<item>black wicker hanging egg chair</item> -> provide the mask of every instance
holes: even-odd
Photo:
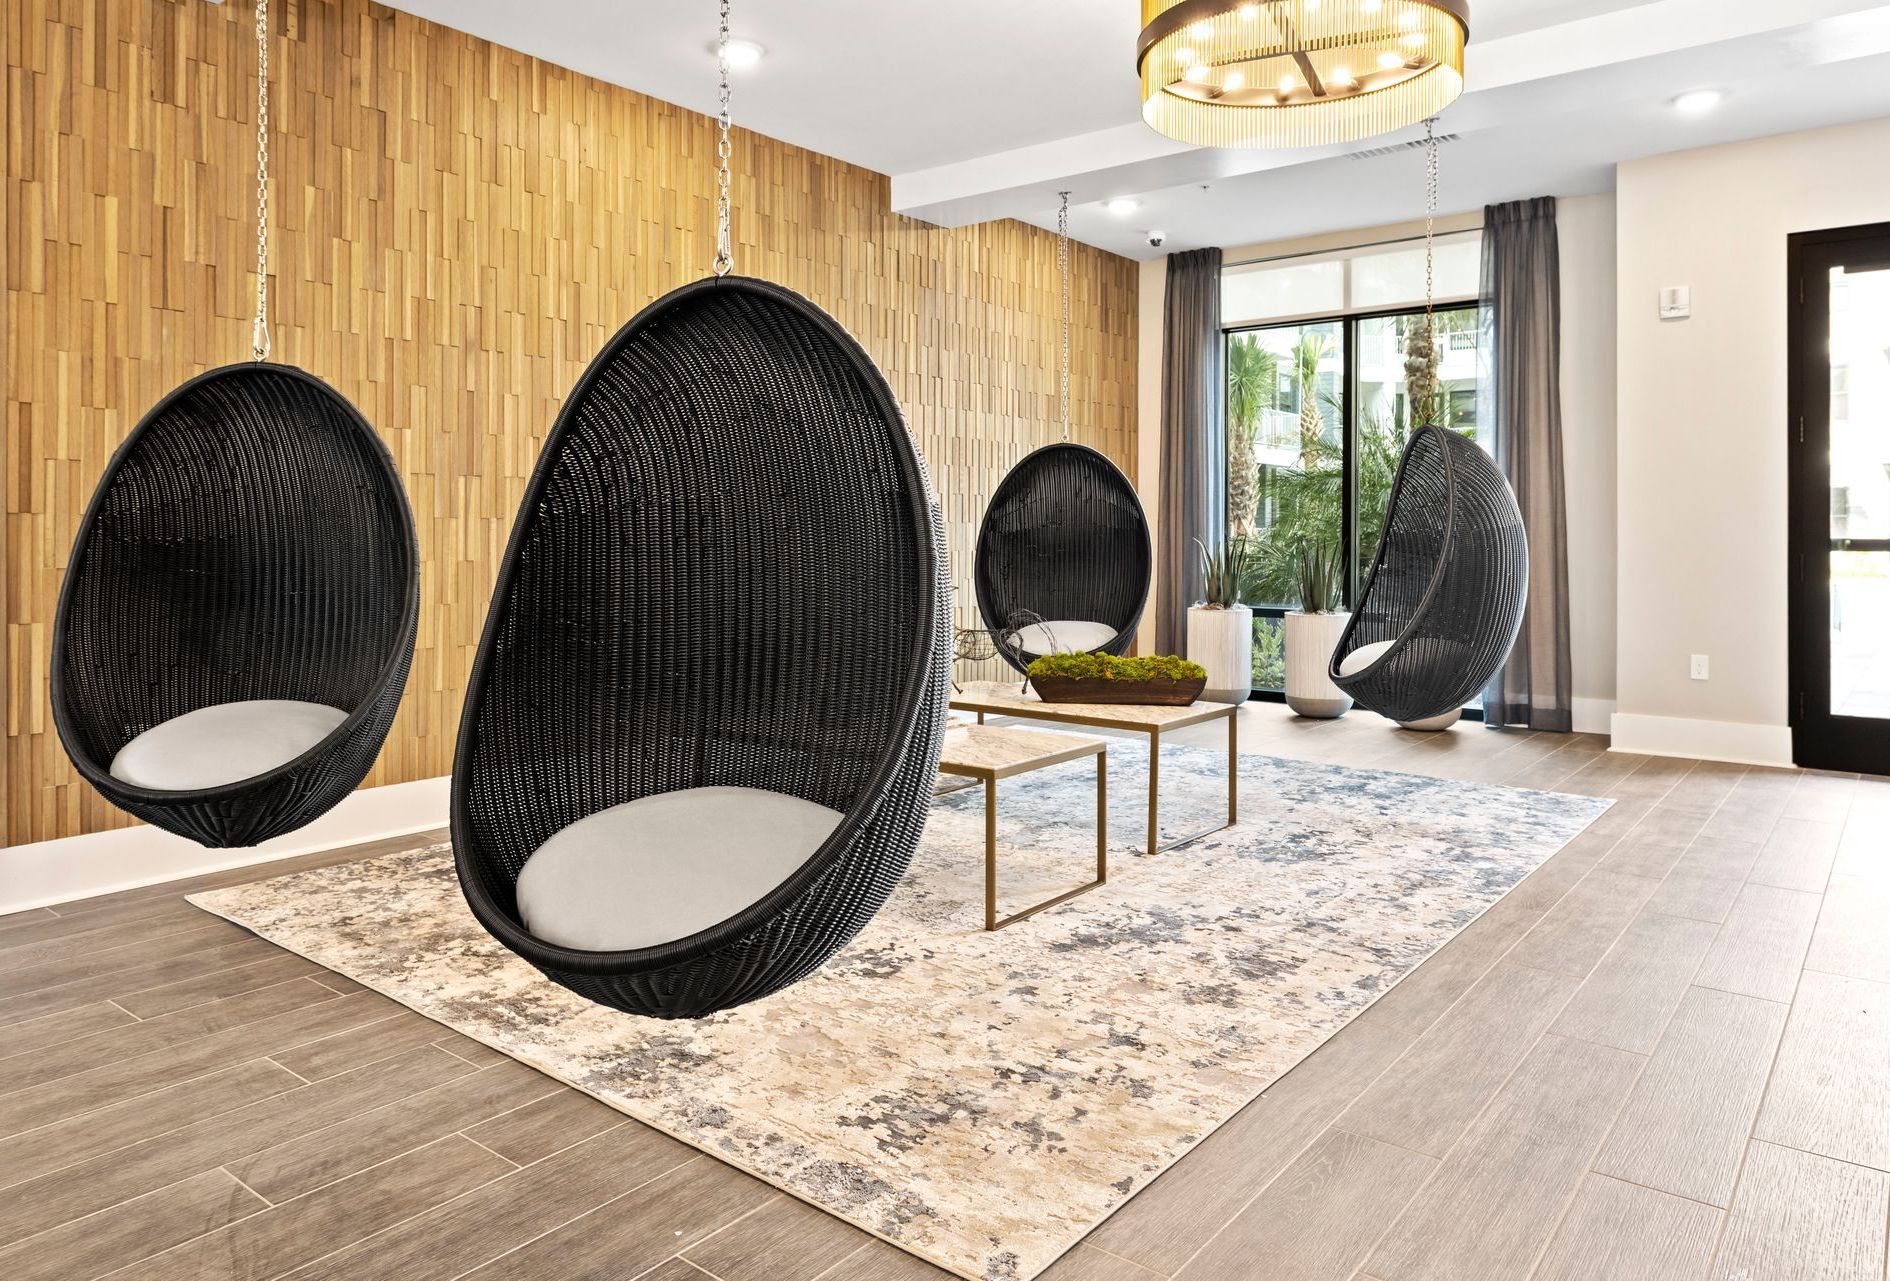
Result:
[[[1057,257],[1061,289],[1060,360],[1058,408],[1062,439],[1025,455],[1003,478],[986,508],[975,549],[973,576],[977,606],[1002,658],[1021,673],[1038,657],[1054,653],[1100,652],[1120,656],[1132,644],[1149,588],[1153,557],[1147,518],[1131,483],[1118,467],[1098,450],[1070,441],[1071,296],[1069,191],[1059,193]]]
[[[1103,453],[1084,445],[1062,440],[1027,454],[1001,481],[982,520],[975,551],[974,582],[978,607],[1005,660],[1021,672],[1037,657],[1050,652],[1093,651],[1122,655],[1132,643],[1149,587],[1152,557],[1147,518],[1128,478]]]
[[[864,927],[904,873],[924,825],[948,694],[950,645],[940,531],[928,481],[891,392],[864,352],[832,319],[795,293],[759,280],[728,275],[685,286],[647,307],[606,345],[563,406],[531,479],[499,575],[465,704],[453,777],[452,827],[460,879],[473,913],[506,946],[579,995],[628,1012],[667,1018],[699,1016],[766,996],[810,973]]]
[[[268,364],[268,3],[257,0],[257,247],[252,362],[215,369],[179,385],[144,417],[110,460],[80,524],[57,605],[52,642],[51,697],[54,725],[75,767],[109,802],[156,826],[214,848],[249,846],[302,827],[332,808],[365,778],[392,723],[412,660],[419,609],[418,554],[412,514],[389,452],[357,410],[322,380],[291,366]]]
[[[1520,629],[1528,583],[1528,548],[1521,516],[1509,484],[1488,454],[1471,439],[1437,424],[1415,427],[1405,447],[1391,491],[1379,545],[1362,595],[1330,659],[1330,679],[1361,706],[1402,723],[1418,723],[1449,715],[1488,683],[1507,657]]]
[[[248,846],[298,828],[332,808],[363,780],[390,728],[410,665],[418,616],[417,547],[407,499],[386,447],[356,410],[322,381],[294,367],[256,362],[218,368],[183,383],[150,411],[112,458],[81,522],[57,606],[52,649],[53,722],[77,770],[113,804],[157,826],[212,847]]]

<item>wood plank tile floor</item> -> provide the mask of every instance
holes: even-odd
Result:
[[[1730,1281],[1797,1277],[1885,1281],[1890,1165],[1890,780],[1609,754],[1601,737],[1460,728],[1414,736],[1367,715],[1314,723],[1253,703],[1242,711],[1242,751],[1612,797],[1614,809],[1400,985],[1143,1192],[1045,1274],[1050,1281]],[[183,903],[183,893],[381,853],[410,837],[0,917],[0,1278],[450,1281],[462,1277],[699,1281],[921,1281],[946,1275],[407,1010]]]

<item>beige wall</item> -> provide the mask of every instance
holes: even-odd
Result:
[[[1639,160],[1620,166],[1618,180],[1619,629],[1621,636],[1616,748],[1788,763],[1786,415],[1787,236],[1794,232],[1890,220],[1890,119]],[[1672,284],[1692,288],[1692,318],[1663,322],[1657,317],[1657,290]],[[1711,680],[1689,679],[1689,655],[1710,655]]]
[[[1562,199],[1558,206],[1563,320],[1562,359],[1565,469],[1567,478],[1571,613],[1571,657],[1576,729],[1606,732],[1615,697],[1615,389],[1614,198],[1605,194]],[[1161,328],[1166,262],[1141,264],[1138,372],[1138,452],[1144,502],[1153,518],[1159,493]],[[1284,241],[1236,246],[1224,251],[1227,262],[1342,249],[1423,234],[1422,221],[1348,230]],[[1480,227],[1481,210],[1441,216],[1436,223],[1439,234]],[[1145,625],[1142,640],[1152,643],[1152,625]]]

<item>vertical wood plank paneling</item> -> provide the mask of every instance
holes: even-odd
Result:
[[[15,430],[11,414],[0,409],[4,415],[5,453],[0,465],[5,471],[0,490],[7,504],[7,516],[0,520],[0,846],[9,843],[12,788],[10,767],[17,700],[24,696],[24,688],[16,685],[10,647],[17,581],[10,552],[16,459],[11,443]],[[0,156],[12,157],[21,111],[17,90],[20,78],[13,73],[15,40],[22,20],[15,6],[0,12],[0,94]],[[0,196],[0,383],[4,380],[14,354],[10,339],[10,267],[13,257],[15,188],[9,166],[5,166],[7,180]]]
[[[649,300],[704,273],[714,248],[711,120],[363,0],[301,0],[294,15],[278,12],[272,50],[275,355],[328,379],[378,426],[411,488],[423,555],[422,628],[406,701],[368,786],[446,774],[463,690],[496,566],[526,477],[561,399],[605,338]],[[111,451],[156,397],[189,375],[248,355],[254,66],[249,5],[152,0],[9,0],[3,20],[6,83],[4,308],[0,308],[6,429],[5,642],[4,838],[13,844],[128,825],[71,773],[49,721],[49,627],[76,521]],[[884,370],[932,467],[947,517],[960,625],[976,620],[968,574],[977,518],[1002,471],[1055,434],[1058,303],[1054,237],[1013,221],[952,231],[890,214],[888,179],[806,150],[741,132],[735,145],[737,268],[805,292],[855,333]],[[1075,431],[1134,474],[1136,264],[1080,245],[1073,256]]]

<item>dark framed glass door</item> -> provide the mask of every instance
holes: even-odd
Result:
[[[1794,761],[1805,767],[1890,774],[1890,223],[1790,236],[1788,252],[1789,325],[1790,653]]]

